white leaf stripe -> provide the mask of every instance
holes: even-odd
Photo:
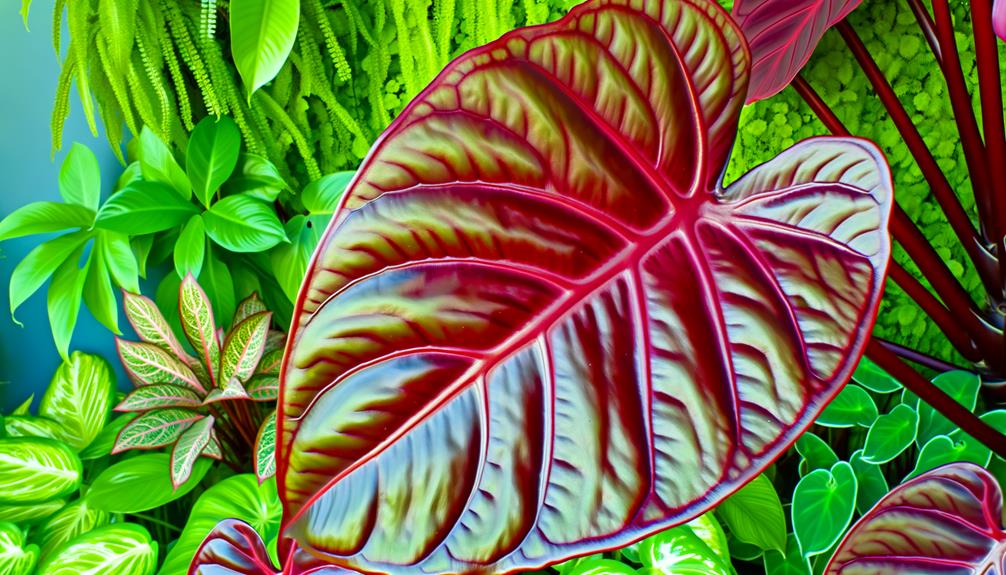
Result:
[[[45,559],[38,572],[48,575],[72,574],[77,575],[151,575],[156,568],[157,554],[157,544],[151,540],[149,533],[141,526],[129,523],[119,523],[97,528],[74,539],[64,546],[56,550],[52,556]]]
[[[275,449],[276,431],[276,422],[277,418],[276,411],[273,411],[263,423],[258,432],[255,447],[255,472],[260,482],[274,475],[276,471]]]
[[[66,444],[48,438],[0,438],[0,504],[19,504],[40,502],[64,496],[77,488],[81,482],[82,468],[80,460]]]
[[[110,365],[101,357],[80,352],[73,352],[68,361],[61,364],[42,398],[39,410],[40,415],[59,422],[62,433],[58,436],[76,450],[82,450],[90,444],[107,422],[113,399],[114,376]]]
[[[144,296],[123,291],[124,309],[128,320],[142,341],[156,345],[173,354],[188,364],[196,361],[184,349],[169,325],[153,301]]]
[[[200,394],[205,394],[205,389],[193,371],[181,361],[154,344],[132,342],[116,337],[116,343],[120,358],[124,367],[136,384],[143,386],[161,383],[172,384],[190,388]]]
[[[187,388],[170,384],[155,384],[138,388],[131,393],[116,407],[114,411],[125,412],[146,411],[157,408],[176,407],[198,407],[202,401],[195,392]]]
[[[225,342],[220,371],[222,381],[229,381],[234,378],[243,381],[247,380],[254,372],[263,354],[271,320],[271,312],[261,312],[253,315],[244,320],[232,329]]]
[[[193,424],[179,437],[172,450],[171,459],[171,474],[172,484],[176,489],[188,480],[192,472],[192,468],[199,455],[209,443],[213,430],[214,416],[206,416]]]
[[[212,384],[217,385],[217,370],[219,365],[220,345],[216,331],[212,307],[208,298],[190,272],[182,282],[179,291],[179,308],[183,330],[190,342],[200,355],[209,372]]]
[[[38,547],[32,545],[25,547],[24,533],[15,524],[8,522],[0,523],[0,573],[7,575],[29,574],[34,573],[34,569],[39,553]]]
[[[205,416],[190,410],[175,408],[168,408],[155,410],[140,416],[126,425],[118,435],[115,446],[112,452],[114,454],[130,449],[151,449],[166,446],[177,440],[182,433],[194,423]]]

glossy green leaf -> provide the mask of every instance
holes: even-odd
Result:
[[[114,447],[115,441],[121,429],[138,415],[132,413],[119,415],[106,424],[92,442],[83,450],[79,453],[79,457],[83,460],[88,460],[100,458],[109,455]]]
[[[138,513],[164,505],[185,495],[196,487],[212,466],[210,459],[200,458],[195,462],[190,479],[177,489],[173,488],[170,478],[170,456],[165,453],[155,453],[136,456],[119,462],[107,468],[96,478],[84,497],[92,507],[113,513]]]
[[[862,459],[863,450],[856,450],[848,460],[853,469],[857,479],[857,487],[856,508],[859,513],[865,513],[889,492],[889,485],[883,472],[877,464],[867,462]]]
[[[29,415],[31,411],[31,407],[33,403],[35,398],[35,394],[31,393],[28,397],[11,412],[11,415]]]
[[[176,442],[171,453],[171,477],[173,488],[176,489],[191,477],[193,465],[209,442],[215,419],[211,415],[199,419],[183,432]]]
[[[174,332],[154,302],[145,296],[127,292],[123,296],[123,303],[125,314],[137,335],[145,342],[155,345],[188,363],[195,360],[186,353]]]
[[[291,303],[295,301],[312,255],[319,241],[325,225],[324,219],[316,216],[308,217],[299,215],[290,219],[285,226],[285,233],[291,242],[278,245],[272,250],[270,259],[276,279]]]
[[[68,351],[70,342],[77,320],[90,261],[86,262],[83,268],[79,267],[78,262],[84,247],[80,246],[57,268],[52,278],[47,295],[47,306],[51,332],[57,350],[64,360],[68,360]]]
[[[80,460],[70,447],[61,442],[44,438],[0,438],[0,504],[21,504],[45,501],[63,497],[77,489],[82,480],[82,468]]]
[[[275,455],[276,447],[276,413],[274,410],[266,419],[261,426],[256,437],[254,455],[254,465],[256,475],[260,482],[275,475],[276,467]]]
[[[19,306],[38,290],[70,256],[76,252],[89,237],[88,233],[83,231],[65,235],[43,243],[32,249],[13,270],[10,280],[9,291],[11,316],[13,316]]]
[[[131,235],[139,235],[152,233],[173,228],[182,224],[199,211],[195,205],[179,195],[167,185],[160,182],[142,180],[131,183],[125,188],[111,196],[104,204],[98,213],[95,226]]]
[[[637,575],[636,570],[624,564],[614,560],[601,558],[588,558],[578,563],[572,568],[564,572],[564,575]]]
[[[99,208],[101,184],[99,164],[97,158],[89,148],[79,143],[74,143],[71,147],[61,166],[59,177],[59,192],[64,201],[70,204],[75,204],[93,212]]]
[[[902,389],[902,385],[868,358],[863,356],[852,376],[853,381],[875,393],[884,394],[893,392]]]
[[[121,335],[118,325],[118,306],[113,289],[111,276],[97,240],[90,254],[83,289],[83,300],[93,316],[114,334]]]
[[[0,523],[0,575],[33,575],[39,556],[39,548],[35,545],[26,545],[26,538],[17,525],[6,521]]]
[[[225,194],[229,195],[242,193],[269,202],[275,201],[282,191],[287,188],[287,184],[273,164],[263,157],[248,153],[241,153],[238,160],[236,170],[224,185]]]
[[[866,438],[862,457],[865,462],[878,464],[888,462],[902,453],[915,440],[919,421],[918,414],[911,406],[904,404],[899,404],[890,413],[879,416],[875,423],[871,427]]]
[[[211,379],[216,383],[220,354],[220,343],[217,332],[217,326],[214,316],[214,310],[205,292],[192,275],[188,274],[181,282],[179,293],[179,308],[183,331],[204,365],[210,372]]]
[[[186,170],[197,198],[206,208],[211,205],[213,196],[234,170],[237,163],[241,145],[241,135],[235,122],[227,117],[207,116],[201,120],[191,133],[186,154]]]
[[[185,224],[176,242],[173,257],[175,269],[180,278],[190,273],[197,277],[202,270],[205,254],[206,241],[205,228],[201,215],[196,214]]]
[[[46,520],[65,506],[67,502],[65,499],[53,499],[48,501],[23,504],[0,504],[0,517],[7,521],[20,525],[32,525],[42,522]]]
[[[989,464],[992,454],[989,449],[976,440],[966,435],[956,438],[943,435],[938,435],[928,440],[920,450],[915,467],[905,478],[906,481],[945,464],[957,462],[971,462],[983,467]]]
[[[109,523],[111,517],[107,512],[91,508],[84,499],[71,502],[38,527],[38,531],[33,534],[34,539],[39,542],[43,559],[49,556],[53,550],[65,544],[79,535],[85,533]]]
[[[87,447],[101,431],[108,421],[115,392],[115,377],[111,367],[101,356],[74,351],[68,360],[57,369],[40,403],[39,414],[58,422],[65,430],[64,439],[69,445],[79,451]]]
[[[112,452],[113,454],[132,449],[151,449],[166,446],[176,441],[191,425],[204,417],[195,411],[179,408],[164,408],[145,413],[127,424],[119,434]]]
[[[273,79],[286,61],[296,38],[300,13],[300,0],[231,0],[229,17],[231,49],[235,65],[242,79],[249,97],[263,85]]]
[[[195,392],[188,388],[170,384],[154,384],[135,389],[114,408],[119,412],[141,412],[153,409],[170,407],[193,408],[200,406],[201,399]]]
[[[858,426],[869,428],[877,418],[879,414],[876,404],[868,392],[858,385],[850,383],[832,401],[819,416],[815,423],[827,427],[844,428]]]
[[[139,159],[142,175],[147,181],[162,183],[172,188],[181,198],[188,200],[191,196],[191,185],[188,178],[167,147],[148,127],[144,126],[140,135]]]
[[[347,186],[355,175],[355,171],[344,171],[326,175],[308,185],[301,194],[301,199],[306,209],[313,215],[330,215],[335,212]]]
[[[780,499],[772,482],[763,474],[756,477],[749,483],[716,506],[716,512],[736,538],[742,542],[755,545],[763,550],[774,549],[781,552],[785,550],[787,529],[785,515]]]
[[[227,264],[218,257],[213,257],[214,251],[208,247],[207,257],[198,280],[200,285],[204,290],[211,304],[218,322],[218,328],[228,324],[228,319],[232,318],[235,310],[236,302],[234,283]]]
[[[243,320],[232,328],[225,341],[220,362],[221,368],[221,381],[227,382],[234,378],[242,382],[246,381],[254,374],[265,348],[266,341],[272,316],[271,312],[260,312]]]
[[[952,371],[940,374],[933,378],[932,383],[945,392],[956,401],[972,412],[977,404],[978,393],[981,387],[981,380],[977,374],[966,371]],[[918,434],[916,440],[919,446],[924,445],[932,438],[938,435],[946,435],[958,428],[928,403],[920,402],[917,396],[906,392],[904,403],[917,407],[919,418]]]
[[[667,530],[647,538],[639,543],[639,559],[643,566],[654,569],[660,573],[701,573],[711,575],[732,575],[730,564],[721,554],[714,551],[714,547],[725,553],[727,546],[726,539],[712,514],[706,514],[688,523]],[[579,572],[580,566],[572,572]],[[698,529],[692,528],[698,524]]]
[[[38,437],[54,439],[62,441],[66,438],[67,433],[59,422],[48,418],[28,415],[13,415],[3,418],[3,425],[7,437]]]
[[[811,471],[817,469],[829,469],[840,460],[828,444],[815,434],[806,431],[797,441],[795,445],[796,450],[807,463],[807,471]]]
[[[250,379],[246,386],[246,391],[249,397],[255,401],[273,401],[278,398],[279,384],[279,379],[277,375],[267,374],[259,374]]]
[[[807,557],[821,553],[832,547],[839,539],[851,522],[855,509],[857,490],[857,481],[852,467],[847,462],[838,462],[830,469],[815,469],[802,478],[794,490],[792,510],[792,522],[796,538],[799,542],[803,555]]]
[[[212,206],[204,215],[206,232],[214,242],[228,250],[239,253],[265,251],[287,239],[282,225],[271,205],[244,193],[224,198]]]
[[[140,276],[146,278],[147,275],[146,270],[150,253],[154,246],[155,233],[142,236],[130,239],[130,247],[135,257]],[[139,292],[138,288],[135,290],[126,288],[134,293]]]
[[[116,337],[116,345],[122,365],[133,381],[139,386],[158,384],[171,384],[188,388],[200,394],[205,394],[206,390],[191,368],[159,346],[144,342],[132,342]]]
[[[766,552],[763,557],[763,561],[766,575],[811,575],[812,571],[809,561],[801,552],[799,543],[794,535],[790,534],[787,541],[786,550],[785,554],[774,551]]]
[[[102,230],[98,234],[99,239],[97,244],[99,247],[111,276],[119,287],[135,293],[139,291],[138,280],[140,270],[136,255],[131,248],[128,236],[117,232]]]
[[[53,551],[44,561],[39,568],[38,575],[76,575],[87,573],[106,575],[152,575],[156,569],[158,550],[158,545],[144,528],[138,525],[126,523],[118,523],[97,528],[81,535]]]
[[[70,228],[90,228],[96,213],[89,209],[77,205],[52,202],[33,202],[16,210],[5,217],[0,222],[0,241],[34,234],[54,232]]]

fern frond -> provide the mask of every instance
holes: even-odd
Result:
[[[446,65],[449,60],[451,52],[451,42],[453,34],[455,7],[455,0],[435,0],[435,22],[437,42],[438,58],[438,69]]]
[[[344,52],[340,45],[326,13],[322,5],[320,0],[306,0],[309,10],[313,13],[316,24],[321,32],[331,61],[336,70],[336,74],[340,81],[346,82],[350,80],[351,76],[351,69]]]
[[[125,159],[122,152],[123,128],[124,118],[111,87],[103,70],[93,76],[93,87],[98,104],[99,114],[104,125],[106,137],[116,157],[122,166],[126,165]]]
[[[67,10],[68,27],[71,37],[70,50],[74,51],[77,70],[75,77],[83,111],[90,131],[94,136],[98,135],[94,114],[94,107],[91,92],[89,86],[89,71],[88,66],[90,59],[89,49],[96,34],[90,23],[90,1],[76,1],[68,3]]]
[[[313,155],[313,151],[304,135],[283,108],[278,105],[266,92],[260,91],[255,96],[263,104],[265,111],[285,128],[293,139],[300,154],[305,163],[306,170],[311,181],[321,178],[321,172]]]
[[[65,121],[70,112],[69,95],[74,73],[77,69],[74,52],[70,51],[60,72],[57,84],[55,100],[50,124],[52,141],[51,146],[51,156],[54,157],[56,151],[62,147],[62,138]]]
[[[349,39],[350,51],[354,54],[356,54],[358,47],[358,36],[359,36],[356,19],[351,16],[349,8],[345,5],[352,3],[352,0],[341,0],[341,4],[346,14],[346,22],[349,34],[348,33]]]
[[[122,112],[124,120],[130,132],[134,135],[139,135],[139,130],[132,112],[132,105],[129,99],[126,86],[123,82],[122,75],[115,73],[104,43],[100,42],[97,45],[97,50],[102,69]],[[73,41],[71,38],[71,45]]]
[[[221,103],[212,83],[207,68],[195,46],[180,10],[173,0],[161,0],[162,10],[166,15],[170,30],[183,61],[192,73],[201,94],[208,113],[217,116],[221,116]]]
[[[56,0],[53,12],[52,41],[55,54],[58,60],[61,56],[61,38],[63,13],[66,6],[67,0]]]
[[[173,43],[168,33],[166,25],[162,25],[159,32],[161,51],[165,60],[171,77],[179,112],[180,120],[185,130],[191,132],[194,128],[191,106],[185,79],[182,73]]]
[[[407,94],[417,93],[419,89],[413,59],[409,30],[405,18],[405,0],[390,0],[392,13],[397,31],[396,43],[398,48],[400,72],[405,83]]]
[[[461,32],[465,37],[469,46],[473,46],[477,41],[476,10],[476,0],[462,0],[461,13],[462,17],[460,23]]]
[[[200,32],[199,36],[201,40],[212,40],[215,35],[217,21],[216,0],[201,0],[200,21]]]
[[[150,128],[155,130],[162,140],[166,142],[171,140],[170,120],[173,112],[167,93],[164,87],[165,79],[162,74],[159,67],[154,61],[151,55],[151,51],[147,45],[148,39],[155,36],[144,25],[136,38],[136,44],[140,62],[152,89],[157,99],[160,121]]]
[[[429,82],[441,67],[436,54],[435,42],[429,26],[429,13],[428,6],[429,0],[408,0],[408,14],[414,17],[415,29],[407,38],[414,43],[411,51],[414,55],[417,66],[418,84],[416,92]],[[411,92],[406,95],[410,98],[415,94]]]

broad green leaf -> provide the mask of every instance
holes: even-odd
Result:
[[[279,384],[278,375],[263,374],[252,377],[246,386],[246,391],[249,397],[255,401],[273,401],[278,398]]]
[[[132,182],[143,178],[141,165],[139,161],[133,161],[125,168],[117,180],[115,186],[114,190],[117,191],[123,188]],[[134,139],[131,143],[135,142]]]
[[[39,556],[39,549],[37,545],[26,545],[26,539],[24,534],[18,526],[9,522],[0,522],[0,575],[33,575]]]
[[[82,467],[79,459],[70,447],[61,442],[44,438],[0,438],[0,504],[20,504],[40,502],[63,497],[77,489],[81,482]]]
[[[774,551],[766,552],[763,557],[763,561],[766,575],[811,575],[812,571],[809,561],[801,552],[799,543],[794,535],[790,534],[787,541],[786,550],[785,554]]]
[[[136,255],[131,248],[128,236],[117,232],[102,230],[99,234],[98,244],[104,257],[106,265],[112,277],[118,286],[134,293],[139,291],[138,278],[140,271]]]
[[[13,415],[3,418],[3,424],[7,437],[37,437],[53,439],[64,441],[67,433],[59,422],[48,418],[28,415]]]
[[[13,316],[19,306],[40,288],[54,273],[89,237],[88,233],[82,231],[65,235],[43,243],[33,248],[15,268],[12,273],[9,287],[11,316]]]
[[[40,543],[43,560],[50,555],[52,551],[68,542],[79,535],[109,523],[111,517],[107,512],[91,508],[84,499],[68,504],[42,524],[33,535],[34,539]]]
[[[756,545],[743,542],[738,539],[731,533],[727,534],[730,558],[753,562],[760,558],[765,554],[765,550]]]
[[[89,228],[94,220],[96,214],[91,210],[77,205],[43,201],[29,204],[14,211],[0,221],[0,241],[34,234],[54,232],[70,228]]]
[[[70,342],[76,323],[83,294],[84,286],[90,265],[90,259],[85,263],[84,268],[79,268],[78,263],[84,246],[80,246],[63,262],[53,275],[47,295],[47,305],[51,331],[57,350],[64,360],[68,360],[68,350]]]
[[[252,293],[239,303],[235,312],[232,323],[236,325],[252,315],[262,312],[268,311],[264,303],[259,298],[257,293]]]
[[[715,551],[714,547],[719,548],[725,554],[727,543],[721,529],[710,513],[683,525],[678,526],[649,537],[640,542],[638,547],[639,559],[643,566],[654,569],[659,573],[701,573],[709,575],[733,575],[728,561]],[[582,566],[578,566],[573,572],[580,572]],[[699,529],[693,529],[693,525],[700,525]],[[629,568],[628,573],[634,572]]]
[[[65,430],[64,441],[78,451],[87,447],[101,431],[108,421],[115,392],[115,377],[110,365],[100,356],[74,351],[68,360],[57,369],[40,403],[39,414],[58,422]]]
[[[335,212],[346,188],[356,172],[352,171],[344,171],[326,175],[308,185],[301,194],[301,199],[308,212],[313,215],[330,215]]]
[[[592,557],[579,562],[572,568],[564,572],[564,575],[637,575],[636,570],[624,564],[614,560],[596,557]]]
[[[147,234],[169,229],[180,225],[199,211],[196,206],[176,193],[167,185],[159,182],[141,180],[130,183],[127,187],[111,196],[104,204],[98,213],[95,225],[101,228],[131,235]]]
[[[197,214],[192,216],[184,226],[176,242],[173,257],[176,272],[181,278],[190,272],[197,277],[201,271],[204,262],[206,242],[205,227],[201,215]]]
[[[797,485],[793,493],[792,520],[794,531],[804,556],[809,557],[826,551],[836,543],[849,525],[855,510],[857,491],[857,481],[852,467],[847,462],[838,462],[830,469],[816,469],[804,476]]]
[[[154,409],[171,407],[194,408],[200,405],[201,399],[195,392],[190,389],[176,385],[168,384],[155,384],[140,387],[129,393],[125,399],[115,407],[116,411],[121,412],[148,411]]]
[[[879,416],[875,423],[871,426],[866,438],[862,457],[865,462],[878,464],[890,461],[902,453],[915,439],[917,432],[919,418],[917,412],[907,404],[899,404],[890,413]]]
[[[114,447],[115,441],[122,428],[135,418],[137,414],[122,414],[111,420],[85,449],[79,453],[79,457],[83,460],[88,460],[100,458],[109,455]]]
[[[324,218],[315,216],[309,217],[299,215],[290,219],[285,226],[285,231],[290,241],[276,246],[271,252],[270,257],[273,270],[277,281],[290,301],[295,302],[302,282],[305,276],[308,264],[324,230],[325,222],[320,221]]]
[[[171,473],[172,485],[176,489],[187,481],[191,475],[195,462],[209,442],[215,419],[212,415],[199,419],[180,435],[171,452]]]
[[[206,233],[219,245],[233,252],[258,252],[267,250],[278,244],[287,240],[283,226],[277,216],[273,207],[267,203],[248,195],[239,194],[226,197],[214,204],[204,215]]]
[[[229,17],[231,48],[234,63],[246,88],[248,98],[263,85],[273,79],[285,63],[295,41],[299,24],[300,0],[231,0]]]
[[[158,575],[187,575],[187,570],[194,554],[205,538],[220,521],[233,518],[248,522],[267,542],[278,534],[282,512],[274,479],[267,480],[260,485],[253,474],[243,474],[227,478],[211,487],[202,494],[193,506],[187,522],[177,542],[170,550]]]
[[[953,371],[939,374],[931,382],[952,397],[956,401],[972,412],[977,404],[978,393],[981,387],[981,380],[977,374],[966,371]],[[906,394],[904,402],[917,407],[919,418],[918,434],[916,440],[918,445],[923,446],[932,438],[938,435],[945,435],[958,428],[934,408],[925,402],[919,402],[918,396]]]
[[[140,276],[146,278],[147,275],[146,270],[149,257],[154,245],[155,234],[147,234],[130,240],[130,247],[135,256]],[[128,289],[135,293],[140,292],[138,288],[134,290]]]
[[[940,435],[933,437],[923,445],[918,455],[915,467],[905,478],[906,481],[942,465],[955,462],[970,462],[984,467],[988,465],[992,454],[990,450],[979,442],[971,437],[962,433],[957,437],[949,437],[945,435]]]
[[[155,295],[156,306],[170,328],[170,331],[176,334],[183,334],[184,331],[182,327],[179,310],[179,295],[181,280],[176,273],[169,273],[164,276],[158,285]],[[190,366],[199,364],[199,360],[192,356],[191,361],[185,360]]]
[[[857,426],[869,428],[879,416],[878,409],[873,399],[867,391],[855,384],[849,383],[818,417],[815,423],[828,427],[843,428]]]
[[[760,475],[716,506],[716,512],[736,538],[742,542],[755,545],[764,550],[773,549],[784,552],[786,543],[786,519],[780,499],[771,481],[764,475]]]
[[[127,424],[118,435],[112,454],[131,449],[150,449],[166,446],[176,441],[191,425],[205,416],[193,411],[179,408],[166,408],[156,410],[143,414]]]
[[[88,147],[75,142],[71,147],[61,166],[59,177],[59,192],[64,201],[84,208],[92,212],[97,210],[99,205],[101,184],[99,164],[95,155]]]
[[[213,256],[213,251],[208,245],[206,262],[204,263],[203,270],[198,279],[200,286],[204,289],[213,309],[218,322],[218,328],[228,325],[228,319],[232,318],[235,312],[236,298],[233,280],[227,264],[218,257]]]
[[[219,368],[220,344],[216,330],[216,323],[214,317],[214,311],[205,292],[190,273],[181,282],[179,293],[179,307],[183,331],[203,363],[210,371],[210,376],[213,381],[217,382],[217,372]]]
[[[38,575],[77,575],[85,573],[107,575],[153,575],[156,569],[158,550],[158,545],[144,528],[138,525],[126,523],[118,523],[97,528],[81,535],[53,551],[44,561],[39,568]]]
[[[884,371],[867,357],[863,356],[860,361],[852,376],[853,381],[873,392],[881,394],[891,393],[902,388],[901,384]]]
[[[279,194],[288,187],[286,182],[272,163],[258,155],[247,153],[241,153],[235,171],[224,185],[225,194],[229,195],[243,193],[268,202],[275,201]]]
[[[186,200],[191,199],[191,186],[188,178],[167,147],[148,127],[144,126],[140,134],[139,160],[142,174],[145,179],[151,182],[157,182],[167,185],[177,192],[180,197]]]
[[[254,374],[263,353],[271,321],[272,314],[266,311],[257,313],[243,320],[232,328],[228,335],[223,347],[223,354],[221,358],[221,381],[227,382],[234,378],[242,382],[246,381]]]
[[[83,300],[94,317],[115,335],[121,335],[118,325],[118,304],[116,300],[109,271],[97,241],[88,258],[87,272],[84,283],[83,292]]]
[[[145,342],[155,345],[167,352],[183,360],[188,364],[195,360],[186,353],[171,327],[152,300],[144,296],[126,292],[123,296],[123,302],[125,314],[137,335]]]
[[[186,154],[186,170],[197,199],[208,208],[212,202],[212,197],[233,172],[237,163],[241,145],[241,135],[236,124],[228,117],[208,116],[201,120],[191,133]]]
[[[858,450],[852,454],[849,460],[857,479],[857,488],[856,509],[860,514],[864,514],[883,497],[889,492],[889,486],[882,470],[877,464],[868,463],[862,459],[862,450]]]
[[[23,504],[0,504],[0,517],[7,521],[20,525],[33,525],[46,520],[66,505],[66,499],[53,499],[48,501]]]
[[[142,342],[132,342],[116,337],[116,344],[123,367],[137,386],[143,386],[164,383],[186,387],[200,394],[205,394],[206,390],[193,371],[185,363],[158,346],[150,343]]]
[[[212,461],[204,458],[199,460],[194,464],[192,474],[188,481],[175,490],[170,481],[170,456],[165,453],[140,455],[117,463],[104,470],[94,481],[84,497],[91,507],[114,513],[138,513],[164,505],[185,495],[196,487],[212,466]]]
[[[266,419],[261,426],[258,432],[255,444],[254,463],[256,476],[262,481],[275,475],[276,467],[275,457],[276,443],[276,413],[274,410]]]
[[[838,457],[826,442],[816,435],[809,432],[804,432],[797,441],[795,445],[797,451],[807,463],[807,471],[811,471],[817,469],[829,469],[839,461]]]

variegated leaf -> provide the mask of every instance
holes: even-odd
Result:
[[[210,435],[210,440],[204,448],[201,455],[216,460],[222,460],[223,456],[221,444],[215,430],[213,430]]]
[[[247,384],[246,389],[249,396],[253,401],[272,401],[278,399],[279,385],[279,379],[277,375],[266,374],[254,376]]]
[[[66,432],[60,424],[60,423],[49,418],[29,415],[13,415],[3,418],[3,428],[6,434],[11,437],[39,437],[60,440],[64,439]]]
[[[259,312],[247,318],[235,325],[226,338],[221,359],[220,376],[221,381],[229,381],[233,378],[243,382],[253,375],[264,351],[271,320],[271,312]]]
[[[206,390],[193,371],[187,365],[158,346],[150,343],[131,342],[120,338],[116,338],[116,343],[120,358],[124,367],[136,385],[143,386],[158,384],[171,384],[189,388],[201,395],[206,393]]]
[[[119,405],[115,407],[115,411],[122,412],[129,412],[148,411],[153,409],[174,407],[189,408],[198,407],[201,403],[201,398],[193,391],[187,388],[170,384],[154,384],[138,388],[130,393]]]
[[[46,520],[66,505],[66,499],[54,499],[49,501],[23,504],[0,504],[0,517],[10,522],[21,525],[33,525],[42,521]]]
[[[207,405],[213,403],[221,401],[246,399],[250,398],[242,384],[236,379],[232,378],[225,383],[222,387],[216,388],[210,391],[203,401],[203,405]]]
[[[206,416],[193,424],[179,437],[173,448],[171,458],[171,476],[173,488],[177,488],[187,481],[192,472],[193,465],[198,457],[209,443],[213,430],[214,416]]]
[[[268,311],[265,305],[259,298],[257,292],[254,292],[239,303],[236,310],[232,321],[232,325],[236,325],[245,319],[255,314]]]
[[[114,399],[115,378],[110,365],[100,356],[74,351],[68,360],[57,369],[40,403],[39,414],[57,422],[63,433],[59,438],[78,451],[88,446],[107,423]]]
[[[250,575],[272,575],[276,572],[263,541],[254,528],[245,522],[233,519],[228,519],[219,523],[204,540],[194,557],[187,575],[213,575],[217,574]]]
[[[276,449],[276,424],[277,416],[276,411],[273,411],[262,424],[258,432],[255,445],[255,472],[260,482],[275,475],[276,469],[275,451]]]
[[[137,524],[117,523],[98,528],[81,535],[54,551],[51,556],[47,557],[38,570],[36,575],[153,575],[157,568],[158,544],[152,540],[147,530]]]
[[[40,502],[65,496],[78,488],[82,477],[82,465],[76,454],[65,443],[45,438],[0,438],[0,504],[19,504]]]
[[[110,513],[90,507],[86,499],[80,499],[64,507],[33,532],[33,539],[41,543],[41,554],[43,558],[51,554],[54,550],[81,534],[109,523]]]
[[[113,454],[132,449],[152,449],[165,446],[174,442],[194,423],[205,416],[191,410],[176,408],[155,410],[140,416],[125,426],[119,434],[112,452]]]
[[[220,345],[216,330],[212,307],[209,299],[190,272],[181,283],[179,291],[179,308],[183,330],[186,336],[209,371],[210,378],[216,385],[216,371],[219,365]]]
[[[136,333],[142,341],[156,345],[181,359],[190,365],[196,361],[185,350],[168,323],[158,309],[155,303],[147,297],[123,291],[123,303],[126,316]]]
[[[264,354],[256,370],[256,373],[263,374],[278,374],[283,357],[284,351],[281,347],[280,349],[276,349]]]
[[[30,575],[34,573],[34,569],[39,557],[39,548],[35,545],[25,545],[26,541],[24,534],[17,525],[4,521],[0,526],[0,575]]]

